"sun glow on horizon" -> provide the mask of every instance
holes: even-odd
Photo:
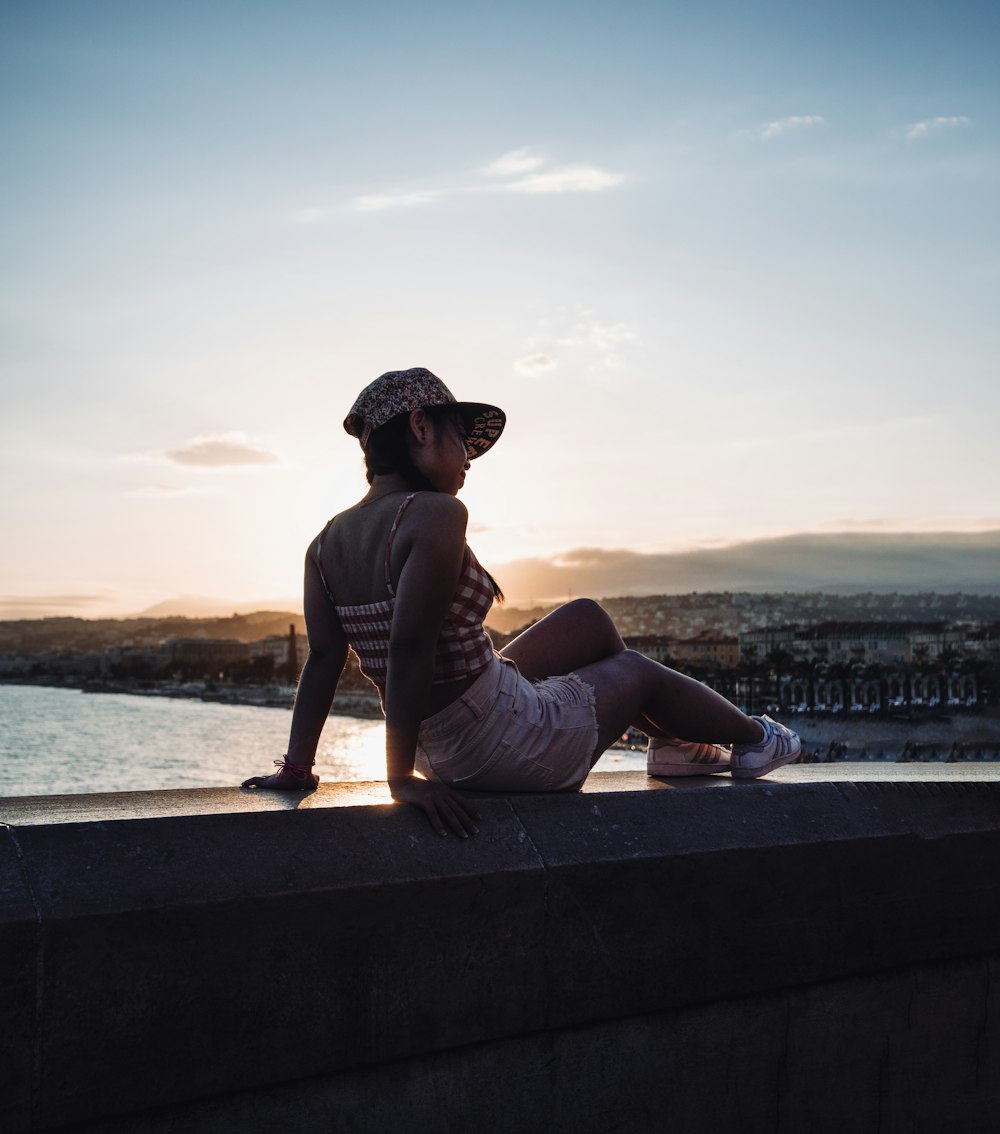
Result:
[[[5,24],[5,214],[3,377],[0,617],[130,615],[177,596],[215,596],[238,607],[300,593],[303,550],[325,521],[363,493],[360,452],[340,424],[357,391],[383,370],[425,364],[462,398],[495,402],[509,413],[503,442],[471,469],[465,491],[475,552],[526,600],[546,588],[564,596],[597,585],[667,586],[684,563],[715,571],[724,552],[754,581],[764,568],[760,541],[841,535],[925,537],[921,572],[938,570],[930,537],[996,532],[1000,402],[1000,226],[995,11],[962,4],[960,20],[894,0],[856,25],[838,7],[704,6],[679,22],[670,8],[631,1],[579,10],[563,0],[535,9],[470,9],[457,29],[448,9],[382,1],[368,8],[246,11],[130,8],[15,3]],[[409,74],[420,58],[420,82],[371,84],[371,74]]]

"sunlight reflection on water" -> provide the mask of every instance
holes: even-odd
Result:
[[[291,716],[288,710],[121,694],[85,694],[78,691],[34,686],[0,685],[0,796],[15,796],[235,786],[248,776],[271,773],[273,761],[285,752]],[[384,780],[384,721],[333,715],[328,719],[317,753],[317,771],[324,782]],[[596,764],[595,771],[644,769],[644,754],[610,751]]]
[[[273,772],[272,761],[281,757],[286,748],[291,713],[286,709],[234,706],[190,700],[116,694],[86,694],[73,690],[13,685],[0,687],[0,795],[57,794],[237,785],[247,776]],[[384,778],[384,722],[365,720],[340,715],[329,718],[317,755],[317,770],[323,780],[368,780]]]

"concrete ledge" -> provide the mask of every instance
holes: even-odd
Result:
[[[1000,961],[975,960],[893,972],[702,1006],[502,1040],[290,1084],[281,1084],[73,1128],[80,1134],[271,1134],[275,1131],[346,1131],[356,1134],[423,1131],[453,1134],[485,1129],[495,1134],[606,1134],[610,1131],[752,1132],[779,1131],[808,1134],[872,1131],[993,1133],[1000,1099],[994,1068],[1000,1004],[987,990],[1000,976]]]
[[[31,1091],[34,1074],[33,1060],[38,1050],[37,1024],[38,1006],[37,1001],[41,991],[38,969],[41,953],[39,928],[35,905],[15,841],[9,829],[0,832],[0,971],[3,975],[0,988],[0,1129],[26,1130],[31,1110]]]
[[[0,802],[0,960],[4,973],[0,1114],[12,1132],[90,1123],[93,1130],[414,1129],[391,1119],[398,1096],[434,1100],[433,1085],[464,1082],[465,1121],[484,1130],[589,1129],[576,1102],[587,1097],[603,1114],[632,1109],[635,1130],[664,1128],[655,1051],[669,1057],[671,1125],[681,1129],[758,1129],[722,1122],[725,1114],[786,1114],[789,1129],[865,1129],[876,1105],[885,1129],[916,1129],[903,1102],[893,1103],[900,1125],[885,1125],[887,1094],[872,1077],[871,1058],[896,1060],[895,1076],[924,1084],[930,1052],[943,1059],[936,1082],[961,1085],[967,1119],[1000,1094],[1000,1069],[984,1058],[1000,1038],[990,981],[1000,950],[1000,775],[960,767],[936,781],[821,782],[815,768],[785,769],[769,782],[702,781],[671,785],[628,774],[595,775],[583,794],[480,797],[483,833],[470,842],[438,839],[416,812],[383,804],[385,785],[333,786],[297,798],[219,790]],[[845,1083],[857,1120],[829,1126],[808,1117],[808,1092],[789,1078],[798,1058],[803,1072]],[[236,1122],[247,1106],[263,1115],[289,1092],[301,1101],[303,1126]],[[520,1077],[483,1116],[474,1069],[492,1066],[498,1078]],[[545,1127],[514,1122],[531,1092],[547,1097]],[[699,1104],[690,1090],[706,1080],[698,1052],[727,1075]],[[655,1077],[642,1090],[613,1054],[620,1048]],[[682,1119],[696,1105],[719,1118],[703,1128]],[[793,1051],[793,1030],[802,1028],[817,1058]],[[966,1084],[968,1052],[975,1051],[975,1083]],[[440,1129],[468,1129],[458,1117]]]

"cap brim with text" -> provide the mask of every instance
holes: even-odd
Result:
[[[361,392],[344,421],[345,432],[358,439],[364,450],[372,433],[398,415],[429,406],[453,406],[463,418],[466,445],[470,460],[481,456],[491,448],[499,438],[505,426],[506,414],[498,407],[484,403],[458,401],[444,383],[428,369],[418,368],[387,372],[372,382]]]

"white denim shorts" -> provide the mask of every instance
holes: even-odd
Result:
[[[452,704],[420,723],[416,765],[421,774],[459,788],[492,791],[557,791],[578,789],[589,772],[597,743],[598,730],[593,687],[573,673],[532,683],[522,676],[513,662],[496,655],[490,665],[466,692]]]

